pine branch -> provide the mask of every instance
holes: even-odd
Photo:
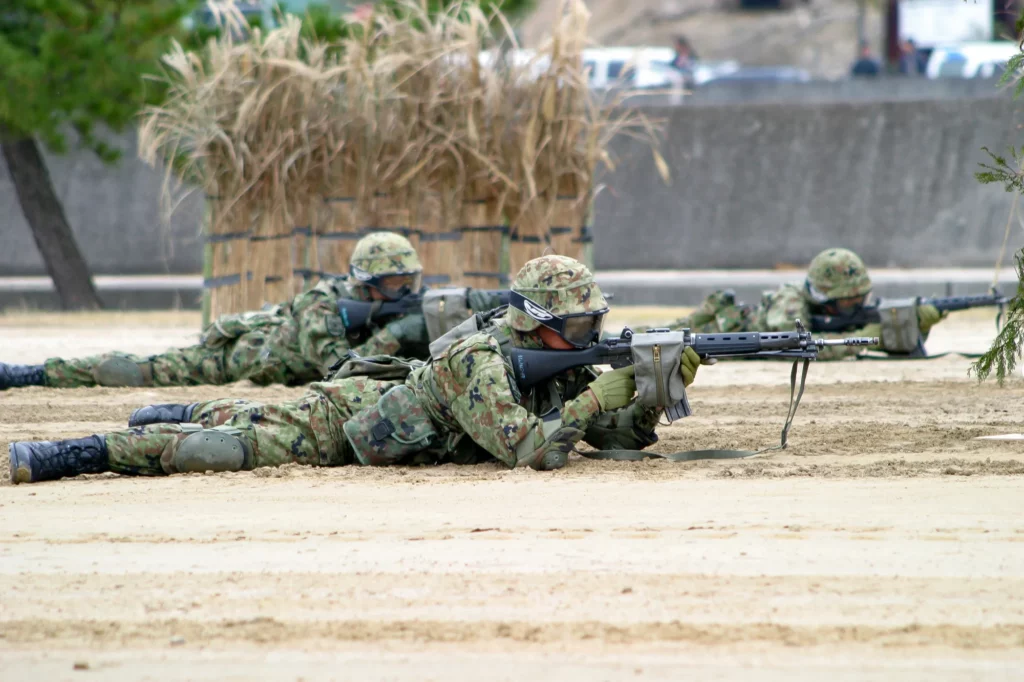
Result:
[[[1006,312],[1004,325],[990,349],[972,365],[971,371],[976,373],[979,381],[984,381],[995,371],[997,381],[1001,386],[1007,377],[1014,371],[1021,356],[1021,350],[1024,345],[1024,247],[1015,256],[1018,284],[1017,293],[1009,303]]]

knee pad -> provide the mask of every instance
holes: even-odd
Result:
[[[214,471],[218,472],[248,470],[253,468],[252,448],[240,430],[232,427],[219,426],[211,429],[204,429],[198,425],[183,425],[184,432],[193,431],[178,445],[171,462],[175,470],[181,473]]]
[[[118,356],[113,356],[104,359],[92,368],[93,378],[98,385],[109,387],[137,387],[146,385],[147,374],[139,364],[126,357]]]

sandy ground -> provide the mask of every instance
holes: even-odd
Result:
[[[722,680],[1020,679],[1024,659],[1024,441],[975,440],[980,436],[1020,432],[1024,380],[979,385],[967,375],[969,360],[951,356],[929,361],[818,363],[813,367],[788,450],[751,461],[606,463],[576,458],[561,472],[502,471],[496,466],[325,470],[296,467],[222,475],[135,479],[104,475],[33,486],[0,486],[0,574],[8,588],[0,592],[0,680],[519,679],[563,680],[712,678]],[[663,429],[657,449],[770,446],[776,442],[788,400],[788,363],[732,362],[702,369],[690,396],[696,415]],[[12,440],[67,437],[117,429],[139,404],[231,395],[276,400],[301,391],[238,385],[192,389],[30,389],[0,393],[0,447]],[[25,362],[112,349],[147,352],[194,341],[198,318],[193,313],[0,316],[0,360]],[[930,350],[984,351],[994,332],[991,315],[957,314],[934,331]],[[618,321],[651,322],[672,317],[672,310],[623,310]]]

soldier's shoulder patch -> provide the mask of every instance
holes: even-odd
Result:
[[[333,336],[341,337],[346,335],[347,331],[341,319],[340,315],[331,315],[326,318],[325,323],[327,332]]]

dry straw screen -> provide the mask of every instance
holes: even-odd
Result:
[[[146,110],[141,130],[141,155],[150,162],[167,166],[167,177],[206,194],[206,310],[211,317],[284,301],[325,274],[345,274],[355,241],[369,232],[388,228],[408,236],[421,253],[426,283],[502,287],[526,260],[551,251],[589,260],[591,206],[599,167],[613,164],[607,148],[613,136],[624,133],[655,142],[655,126],[608,96],[599,100],[588,86],[583,60],[588,14],[582,1],[566,0],[550,38],[536,50],[518,49],[507,21],[499,14],[486,15],[473,3],[458,4],[440,13],[428,11],[425,3],[408,0],[347,25],[344,37],[332,44],[304,35],[299,18],[287,16],[272,31],[249,30],[244,40],[232,39],[239,31],[227,31],[195,53],[178,47],[163,58],[169,95],[164,105]],[[234,26],[244,20],[229,9],[223,17]],[[659,170],[666,165],[654,149]]]

